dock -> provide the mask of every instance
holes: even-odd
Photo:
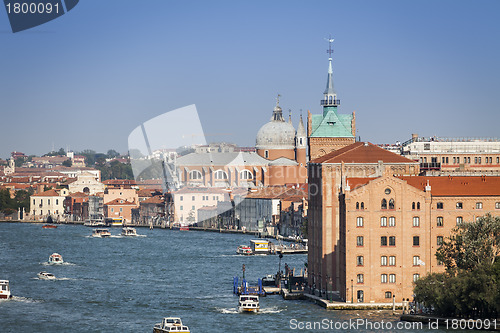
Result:
[[[333,301],[326,300],[317,296],[306,293],[303,293],[304,299],[308,300],[321,306],[328,310],[393,310],[393,303],[349,303],[345,302]],[[395,309],[402,309],[402,303],[395,303]]]

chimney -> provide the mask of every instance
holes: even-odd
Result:
[[[427,180],[427,185],[425,187],[425,192],[430,192],[431,191],[431,187],[429,183],[429,180]]]

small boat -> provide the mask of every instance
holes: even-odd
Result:
[[[57,228],[57,225],[43,225],[42,228],[45,229],[53,229]]]
[[[175,332],[184,333],[190,333],[188,326],[183,325],[181,320],[180,318],[172,317],[167,317],[163,319],[161,323],[159,323],[155,324],[153,331],[153,333]]]
[[[48,272],[43,271],[37,274],[39,279],[48,280],[55,280],[56,278],[52,273],[48,273]]]
[[[124,227],[123,229],[122,227],[122,231],[121,235],[124,236],[137,236],[137,233],[135,228],[129,227]]]
[[[8,299],[12,297],[10,290],[9,283],[9,281],[7,280],[0,280],[0,299]]]
[[[92,237],[97,237],[104,238],[112,236],[108,229],[94,229],[92,233]]]
[[[187,225],[180,225],[180,226],[179,230],[182,231],[189,231],[189,226]]]
[[[244,255],[252,255],[253,253],[251,248],[249,247],[251,246],[243,245],[239,245],[237,249],[237,254]]]
[[[253,295],[240,295],[239,297],[239,301],[238,308],[239,312],[258,312],[260,308],[259,301],[259,296]]]
[[[263,286],[276,286],[276,276],[274,275],[266,275],[261,281]]]
[[[53,253],[49,258],[49,264],[60,264],[64,263],[63,259],[61,255],[57,253]]]
[[[87,219],[84,224],[84,226],[93,227],[102,227],[106,226],[105,222],[103,220],[99,219]]]

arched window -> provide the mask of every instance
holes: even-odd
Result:
[[[329,98],[329,104],[332,104],[333,98],[331,95]]]
[[[242,170],[240,173],[240,178],[243,180],[249,180],[253,179],[253,175],[252,174],[249,170]]]
[[[412,202],[412,210],[415,210],[415,202]]]
[[[364,209],[364,202],[361,202],[361,209]]]
[[[214,175],[215,179],[220,180],[227,180],[228,178],[228,176],[226,172],[222,170],[217,170]]]
[[[417,202],[417,210],[420,210],[420,202]]]
[[[359,208],[359,202],[356,202],[356,210],[360,209]]]
[[[202,173],[200,171],[196,170],[192,170],[189,174],[190,181],[191,180],[197,180],[202,179]]]
[[[389,204],[389,209],[394,209],[395,206],[394,199],[390,199]]]
[[[387,201],[384,197],[384,199],[382,199],[381,205],[381,209],[387,209]]]

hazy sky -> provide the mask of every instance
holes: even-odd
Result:
[[[87,148],[104,152],[112,148],[125,153],[129,133],[140,124],[165,112],[192,104],[196,105],[208,141],[229,141],[245,146],[254,146],[257,130],[271,118],[277,92],[281,94],[281,105],[285,111],[291,108],[296,128],[300,110],[321,113],[320,101],[326,82],[328,63],[326,39],[330,33],[334,39],[334,82],[341,105],[338,111],[345,114],[356,110],[358,134],[362,140],[377,143],[392,143],[407,140],[413,132],[425,136],[457,136],[498,137],[500,133],[499,93],[500,89],[500,1],[237,1],[83,0],[66,15],[39,27],[15,34],[11,32],[6,13],[0,7],[0,158],[7,158],[14,149],[29,154],[42,154],[61,147],[79,151]]]

